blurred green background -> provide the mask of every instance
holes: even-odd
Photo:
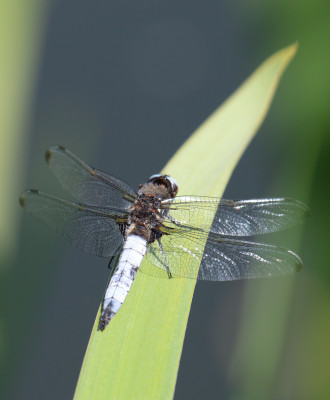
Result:
[[[283,78],[268,117],[236,169],[225,194],[226,198],[243,198],[288,196],[305,201],[313,211],[305,226],[260,239],[287,246],[301,255],[305,266],[299,275],[266,281],[215,283],[198,283],[195,293],[179,371],[175,399],[330,399],[330,299],[329,234],[330,76],[330,3],[326,1],[187,1],[94,2],[90,0],[14,1],[0,5],[0,104],[1,222],[0,226],[1,306],[0,324],[1,399],[66,399],[72,397],[94,318],[107,281],[107,261],[80,253],[21,211],[16,198],[26,188],[39,188],[59,195],[63,193],[43,160],[44,151],[51,145],[62,144],[91,164],[125,180],[134,187],[159,170],[196,127],[271,53],[298,40],[300,50]]]

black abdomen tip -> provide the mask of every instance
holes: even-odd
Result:
[[[105,328],[107,324],[106,323],[104,320],[100,320],[98,326],[98,330],[100,331],[104,331]]]
[[[107,308],[103,310],[100,317],[98,326],[98,330],[103,331],[104,331],[107,326],[116,314],[111,308],[109,305]]]
[[[109,316],[105,315],[102,315],[100,318],[98,326],[98,330],[100,331],[104,331],[107,325],[109,324],[110,320]]]

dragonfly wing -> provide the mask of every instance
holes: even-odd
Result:
[[[164,252],[161,249],[157,242],[152,243],[148,248],[146,258],[149,263],[142,265],[141,271],[150,275],[162,277],[168,277],[166,266],[166,262],[170,271],[174,277],[196,278],[202,258],[204,248],[203,243],[205,243],[207,233],[203,232],[199,232],[193,229],[185,227],[175,228],[170,235],[162,235],[161,242]]]
[[[54,146],[47,150],[45,156],[47,163],[63,187],[65,189],[72,194],[75,199],[84,203],[99,206],[122,209],[128,209],[136,195],[134,191],[129,185],[122,181],[103,172],[96,170],[81,160],[67,149],[61,146]]]
[[[234,236],[249,236],[278,231],[303,221],[309,211],[307,206],[299,201],[286,198],[255,199],[251,200],[228,200],[208,197],[186,196],[178,197],[171,203],[168,202],[169,212],[169,216],[181,224],[203,229],[208,230],[209,226],[205,225],[205,221],[213,220],[210,230],[214,233],[221,235]]]
[[[34,190],[24,192],[19,199],[21,205],[25,210],[45,224],[67,239],[71,244],[88,253],[103,257],[108,257],[113,256],[120,251],[123,241],[123,237],[120,231],[120,225],[124,223],[126,217],[124,213],[120,214],[113,212],[109,209],[103,210],[97,207],[87,206],[82,205],[63,200],[51,195]]]
[[[291,251],[281,247],[266,244],[250,242],[212,236],[206,243],[198,275],[198,279],[202,280],[221,281],[256,278],[266,278],[292,274],[299,271],[302,267],[302,261],[296,254]]]
[[[198,279],[202,280],[221,281],[254,278],[263,278],[291,274],[300,270],[302,266],[300,258],[294,253],[284,248],[270,245],[226,238],[211,233],[207,237],[208,233],[187,228],[179,229],[170,235],[162,237],[161,241],[169,268],[173,276]],[[159,268],[152,270],[149,265],[145,267],[145,272],[153,275],[167,277],[166,272],[164,256],[155,242],[150,247],[147,257],[148,261]],[[205,238],[208,237],[204,248]]]

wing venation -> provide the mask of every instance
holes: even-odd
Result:
[[[116,255],[123,242],[123,237],[120,231],[120,225],[119,221],[123,221],[125,214],[99,207],[87,206],[63,200],[54,196],[34,190],[30,190],[25,192],[21,195],[19,200],[22,207],[29,213],[68,240],[71,244],[88,253],[103,257],[110,257]]]
[[[180,224],[202,229],[209,230],[209,221],[212,220],[211,232],[221,235],[234,236],[249,236],[273,232],[285,229],[291,226],[302,222],[309,210],[307,206],[299,201],[286,198],[255,199],[249,200],[230,200],[214,198],[193,196],[185,196],[174,199],[171,203],[166,201],[164,203],[169,209],[169,215]]]
[[[71,193],[75,199],[86,204],[119,209],[127,210],[136,196],[134,190],[127,184],[119,179],[97,170],[81,160],[67,149],[61,146],[54,146],[47,150],[45,156],[47,163],[65,190]]]

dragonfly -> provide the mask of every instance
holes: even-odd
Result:
[[[53,146],[45,152],[46,162],[64,189],[70,192],[75,201],[68,201],[37,190],[26,190],[19,198],[20,205],[29,213],[64,237],[73,245],[85,252],[110,259],[111,276],[103,300],[98,330],[103,331],[119,310],[129,292],[138,271],[159,277],[184,278],[213,281],[228,281],[241,279],[274,277],[293,273],[302,269],[302,261],[294,252],[282,247],[245,240],[246,237],[278,231],[303,221],[308,212],[308,207],[300,201],[287,198],[274,198],[243,200],[230,200],[201,196],[178,196],[178,183],[172,177],[162,174],[154,174],[136,191],[122,180],[95,169],[83,161],[63,146]],[[150,262],[141,264],[144,257]]]

